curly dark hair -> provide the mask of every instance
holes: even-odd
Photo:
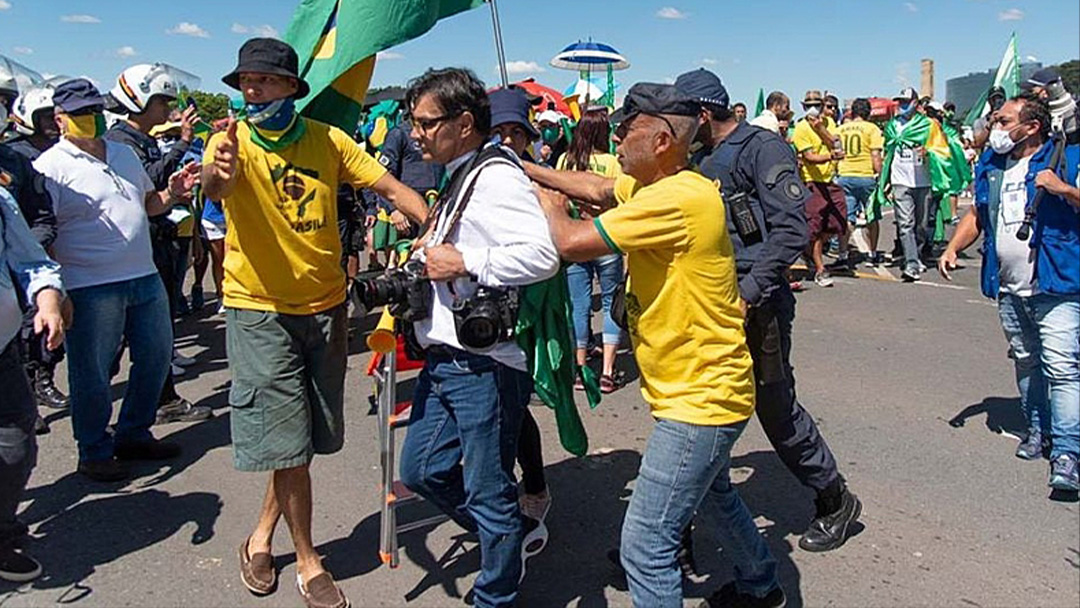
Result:
[[[1045,137],[1049,135],[1051,126],[1051,116],[1049,107],[1046,101],[1031,93],[1022,93],[1014,97],[1010,101],[1019,101],[1022,105],[1019,112],[1019,120],[1023,122],[1034,121],[1038,122],[1040,126],[1040,134]]]

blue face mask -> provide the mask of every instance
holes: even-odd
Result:
[[[287,128],[295,117],[295,101],[292,97],[261,103],[246,103],[245,107],[247,120],[261,129],[278,131]]]
[[[912,114],[916,107],[914,103],[904,104],[899,106],[899,113],[904,116],[908,116]]]

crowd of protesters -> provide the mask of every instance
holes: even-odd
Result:
[[[401,461],[401,481],[479,538],[482,558],[474,589],[475,606],[512,605],[553,500],[544,478],[540,429],[528,406],[538,368],[535,355],[507,334],[480,348],[461,329],[461,318],[480,299],[522,315],[537,292],[566,318],[528,319],[574,356],[553,378],[589,395],[622,389],[619,355],[628,346],[641,373],[641,393],[656,420],[614,557],[625,571],[635,606],[682,606],[682,576],[697,569],[690,533],[698,511],[713,513],[736,578],[707,599],[705,606],[783,606],[785,599],[772,556],[728,476],[732,446],[755,414],[783,464],[814,493],[815,516],[798,544],[808,552],[834,551],[847,541],[862,509],[816,423],[796,397],[791,351],[797,281],[790,267],[802,258],[816,287],[833,287],[832,274],[893,263],[905,282],[920,281],[929,265],[948,278],[960,252],[983,236],[982,292],[997,300],[1029,429],[1016,456],[1050,460],[1049,486],[1076,492],[1080,439],[1080,148],[1070,143],[1058,161],[1044,90],[1058,75],[1040,71],[1017,98],[990,91],[990,110],[969,134],[955,121],[954,110],[905,87],[894,99],[895,113],[876,123],[869,99],[841,100],[817,89],[805,92],[797,121],[787,94],[775,90],[755,118],[730,98],[719,77],[703,68],[682,75],[671,85],[638,83],[618,109],[586,103],[569,115],[515,87],[489,90],[467,69],[432,70],[412,81],[404,98],[376,106],[353,134],[300,115],[295,102],[309,94],[293,49],[276,39],[245,42],[235,69],[221,79],[241,95],[237,114],[210,123],[184,102],[181,72],[161,63],[124,69],[105,95],[83,78],[24,89],[0,82],[6,136],[0,154],[0,378],[9,396],[0,408],[0,579],[28,582],[41,574],[43,566],[15,546],[26,531],[15,516],[36,458],[35,435],[50,431],[36,408],[70,409],[81,475],[101,484],[129,479],[129,461],[175,459],[184,446],[154,438],[153,425],[206,420],[212,411],[177,394],[173,378],[195,362],[175,350],[177,319],[210,306],[225,318],[234,467],[269,474],[265,500],[238,552],[242,582],[257,596],[277,590],[273,535],[283,515],[297,552],[297,589],[308,607],[343,608],[350,603],[322,563],[311,534],[311,458],[341,450],[349,313],[368,312],[350,282],[415,262],[425,270],[428,310],[402,315],[404,340],[424,359]],[[111,387],[125,353],[130,359],[122,405],[113,425]],[[879,251],[884,209],[891,206],[896,240],[891,252]],[[66,358],[69,396],[54,381],[56,366]],[[972,192],[975,207],[961,219],[957,198]],[[1025,227],[1033,232],[1030,246],[1016,237]],[[861,229],[867,246],[861,253],[853,235]],[[203,294],[209,268],[214,297]]]

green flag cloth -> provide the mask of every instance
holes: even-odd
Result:
[[[1005,92],[1006,99],[1010,99],[1020,92],[1020,65],[1017,48],[1015,32],[1013,33],[1000,62],[991,86],[1001,86]],[[986,115],[989,110],[988,97],[989,90],[983,92],[979,100],[969,111],[964,121],[965,126],[973,126],[977,119]]]
[[[588,452],[588,437],[575,404],[573,386],[575,377],[580,374],[585,385],[587,400],[592,409],[600,403],[601,395],[597,377],[591,368],[578,366],[575,359],[575,347],[572,337],[572,314],[565,269],[561,267],[557,274],[548,280],[522,288],[519,295],[519,315],[515,330],[516,342],[526,353],[529,371],[534,381],[534,389],[540,400],[554,410],[561,444],[570,453],[581,457]]]
[[[936,216],[935,224],[934,241],[945,241],[946,232],[945,228],[946,220],[951,219],[952,210],[950,201],[951,196],[959,194],[972,182],[973,178],[971,168],[967,161],[965,156],[960,134],[953,125],[944,121],[941,126],[948,143],[950,154],[947,170],[950,180],[949,189],[946,196],[942,196]]]
[[[757,99],[755,106],[755,112],[754,116],[755,118],[761,115],[765,109],[765,96],[763,88],[759,88]]]
[[[297,107],[304,115],[339,127],[351,134],[355,129],[374,67],[376,53],[420,36],[430,30],[438,20],[482,5],[484,0],[303,0],[295,11],[284,38],[296,51],[300,59],[300,74],[310,86],[311,92],[297,103]]]
[[[881,219],[881,206],[892,205],[886,194],[890,188],[891,166],[897,147],[922,147],[925,151],[925,156],[931,184],[931,190],[935,196],[942,196],[948,193],[951,187],[950,172],[951,155],[946,137],[937,122],[922,114],[915,113],[901,131],[897,119],[890,120],[884,129],[885,155],[878,183],[867,210],[867,221],[871,222]]]

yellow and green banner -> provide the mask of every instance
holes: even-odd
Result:
[[[297,107],[305,116],[340,127],[350,134],[355,130],[374,68],[376,53],[420,36],[430,30],[438,20],[482,5],[484,0],[303,0],[294,13],[284,38],[298,53],[300,60],[300,74],[312,88],[310,94],[298,102]]]

